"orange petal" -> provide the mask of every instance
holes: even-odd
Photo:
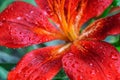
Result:
[[[89,26],[84,30],[83,31],[80,37],[80,39],[87,38],[93,39],[102,40],[105,38],[107,37],[105,36],[111,35],[120,34],[120,13],[117,14],[113,16],[98,20]]]
[[[47,47],[35,50],[28,53],[23,57],[17,65],[16,68],[11,71],[8,76],[8,80],[19,80],[17,79],[22,80],[51,80],[57,73],[61,68],[62,64],[61,66],[61,55],[60,57],[56,57],[52,55],[54,54],[58,54],[55,52],[53,52],[57,50],[62,46],[55,46],[53,47]]]
[[[29,46],[29,45],[41,43],[56,39],[61,39],[65,38],[63,36],[58,29],[49,22],[47,17],[46,16],[45,12],[39,9],[34,6],[33,6],[30,4],[24,2],[18,1],[16,2],[15,2],[9,6],[0,14],[0,32],[1,30],[0,35],[1,33],[0,38],[0,45],[5,46],[12,47],[17,48],[15,47],[20,47]]]
[[[64,69],[65,69],[65,71],[71,80],[119,80],[120,78],[120,55],[118,51],[112,46],[109,44],[105,42],[95,41],[79,41],[78,43],[71,46],[71,50],[64,56],[62,60]]]

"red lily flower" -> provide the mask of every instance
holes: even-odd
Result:
[[[112,0],[36,0],[36,1],[39,6],[39,7],[32,6],[32,5],[21,1],[17,1],[13,3],[4,10],[0,15],[0,45],[5,46],[12,48],[16,48],[28,46],[35,44],[39,44],[45,42],[47,42],[53,40],[64,40],[65,42],[66,43],[55,46],[51,46],[34,50],[24,56],[17,65],[16,68],[11,71],[8,76],[8,80],[50,80],[56,75],[59,70],[63,67],[70,80],[120,80],[120,55],[119,53],[113,46],[106,42],[102,41],[104,39],[109,35],[119,34],[120,32],[120,13],[117,14],[112,16],[100,19],[96,21],[90,25],[80,33],[79,34],[79,29],[80,31],[82,25],[87,21],[92,18],[101,15],[106,8],[112,3]],[[53,21],[56,26],[49,22],[49,18]]]

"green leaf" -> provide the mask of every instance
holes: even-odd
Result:
[[[116,47],[119,52],[120,50],[120,46],[119,46],[117,47]]]
[[[102,17],[102,18],[107,16],[109,13],[112,7],[112,5],[110,5],[103,13],[100,17]]]
[[[44,43],[46,47],[47,46],[52,46],[62,44],[66,43],[63,41],[58,40],[54,40],[49,42]]]
[[[22,0],[29,3],[30,3],[34,5],[36,5],[35,1],[33,0]]]
[[[13,67],[17,64],[11,63],[0,63],[0,67],[2,67],[9,71],[13,68],[15,68]]]
[[[8,54],[4,52],[0,51],[0,63],[17,63],[19,59],[19,58],[16,57]]]
[[[2,67],[0,67],[0,80],[6,80],[7,78],[8,71],[6,70]]]
[[[69,80],[69,79],[66,75],[63,69],[61,69],[59,73],[55,76],[53,80]]]
[[[10,4],[15,0],[0,0],[0,12],[1,12]]]
[[[110,43],[113,44],[118,43],[120,39],[120,35],[115,35],[113,36],[108,36],[105,40],[105,41]]]
[[[112,4],[114,6],[120,6],[120,0],[114,0]]]

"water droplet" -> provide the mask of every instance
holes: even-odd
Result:
[[[91,66],[93,66],[93,63],[88,64]]]
[[[113,63],[112,65],[110,62],[109,67],[113,67]]]
[[[101,62],[104,63],[104,60],[102,58]]]
[[[4,20],[6,20],[6,18],[1,18]]]
[[[0,26],[4,25],[2,24],[4,23],[0,22]]]
[[[118,65],[118,71],[116,72],[120,73],[120,67]]]
[[[72,56],[74,54],[70,52],[69,55]]]
[[[120,20],[120,17],[117,19]]]
[[[102,45],[100,48],[101,49],[103,49]]]
[[[35,12],[34,11],[30,11],[31,14]]]
[[[111,80],[111,75],[110,74],[106,74],[107,78],[107,80]]]
[[[95,70],[91,70],[90,74],[91,73],[93,75],[97,74],[96,73],[96,71]]]
[[[83,79],[83,76],[80,76],[80,79]]]
[[[76,19],[79,19],[80,17],[81,16],[76,16]]]
[[[10,9],[12,12],[14,10],[12,6]]]
[[[114,53],[112,53],[111,57],[113,60],[117,60],[118,59],[118,55]]]
[[[45,15],[48,15],[47,12],[43,11],[44,16]]]
[[[17,16],[17,20],[21,20],[23,18],[19,16],[18,18]]]
[[[25,14],[26,17],[29,17],[29,14]]]
[[[90,47],[86,46],[84,47],[87,49]]]
[[[81,69],[80,72],[84,72],[85,71]]]

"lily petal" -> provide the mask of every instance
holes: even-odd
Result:
[[[52,5],[53,1],[51,0],[35,0],[37,4],[40,8],[48,13],[51,13],[52,11],[53,6]]]
[[[70,80],[119,80],[120,78],[120,55],[119,53],[114,47],[109,44],[105,42],[95,41],[79,41],[79,43],[78,41],[76,45],[76,43],[71,46],[71,50],[64,56],[62,60],[64,69],[65,69],[65,71],[70,78]]]
[[[17,79],[22,80],[51,80],[57,73],[61,68],[62,64],[61,66],[62,62],[61,64],[61,57],[52,56],[57,53],[53,52],[55,51],[61,47],[62,46],[54,46],[52,47],[47,47],[39,49],[32,51],[31,52],[26,54],[21,60],[18,64],[16,68],[11,71],[8,76],[8,80],[19,80]]]
[[[29,45],[41,43],[56,39],[63,39],[63,36],[58,29],[51,24],[46,16],[45,12],[35,7],[30,4],[24,2],[18,1],[12,4],[0,14],[0,32],[1,30],[0,35],[1,33],[0,38],[0,45],[16,48],[16,47],[20,47],[29,46]],[[4,32],[4,33],[2,32],[3,30]],[[16,7],[17,5],[17,9]]]
[[[79,19],[80,18],[79,24],[78,27],[81,26],[87,21],[91,18],[96,17],[102,14],[105,9],[111,4],[113,0],[82,0],[81,4],[81,8],[79,13],[77,17],[80,17],[76,19]]]
[[[65,3],[65,10],[69,12],[67,12],[69,16],[70,15],[71,15],[72,18],[73,14],[77,13],[78,11],[76,10],[78,10],[80,6],[80,2],[83,0],[66,0]],[[69,14],[69,13],[70,13],[70,14]]]
[[[55,13],[54,10],[54,1],[52,0],[35,0],[39,7],[46,12],[48,17],[52,19],[53,21],[58,22],[58,18]]]
[[[108,36],[109,35],[111,35],[120,34],[120,13],[116,14],[116,15],[109,17],[98,20],[89,26],[84,30],[83,31],[80,37],[82,40],[82,38],[86,38],[93,39],[102,40]]]

